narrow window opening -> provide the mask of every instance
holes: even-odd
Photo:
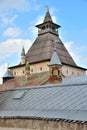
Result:
[[[42,67],[40,67],[41,72],[42,71]]]
[[[31,72],[33,72],[33,69],[31,69]]]

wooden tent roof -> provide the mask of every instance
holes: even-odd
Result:
[[[56,45],[57,53],[61,62],[61,63],[73,66],[77,66],[73,59],[69,53],[60,39],[58,33],[56,36],[55,32],[54,34],[50,28],[51,31],[47,31],[44,33],[42,33],[39,35],[38,36],[34,42],[31,47],[28,51],[26,55],[26,57],[29,61],[29,63],[34,63],[44,61],[50,61],[51,57],[53,53],[54,44],[53,44],[55,40],[57,41]],[[40,28],[46,23],[49,23],[49,26],[51,21],[52,25],[54,24],[55,27],[55,23],[53,23],[51,16],[49,12],[50,11],[46,12],[46,14],[44,20],[42,24],[40,24]],[[39,25],[35,26],[38,27],[39,26]],[[58,26],[60,27],[59,24]]]
[[[45,33],[47,34],[39,35],[36,39],[34,43],[33,43],[31,47],[28,51],[26,55],[27,59],[28,57],[29,63],[41,62],[42,61],[46,61],[48,60],[49,62],[53,53],[54,44],[53,44],[55,40],[55,38],[58,42],[56,43],[56,47],[57,53],[60,59],[61,63],[67,64],[69,65],[76,66],[75,62],[74,61],[69,53],[62,42],[59,37],[50,33]]]

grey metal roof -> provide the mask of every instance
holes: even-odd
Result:
[[[4,78],[9,77],[13,77],[12,73],[9,71],[9,70],[8,68],[3,77]]]
[[[49,65],[62,65],[60,60],[57,54],[56,49],[55,47],[50,61]]]
[[[36,87],[17,89],[9,90],[5,91],[4,93],[0,95],[0,117],[16,117],[24,118],[28,117],[39,118],[58,119],[72,120],[77,121],[75,120],[83,121],[87,121],[87,76],[82,76],[84,77],[69,78],[63,79],[63,83],[61,84],[45,85],[41,87],[40,86]],[[19,96],[20,96],[19,98],[15,98],[17,94]]]

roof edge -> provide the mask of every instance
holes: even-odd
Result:
[[[54,118],[50,117],[52,118],[43,117],[29,116],[0,116],[1,119],[29,119],[40,120],[53,121],[58,121],[71,122],[76,123],[76,122],[80,123],[84,124],[82,123],[87,123],[87,121],[78,120],[74,120],[62,118]]]
[[[37,27],[41,26],[49,22],[53,24],[57,27],[60,28],[61,26],[51,21],[46,21],[48,22],[44,22],[40,24],[34,26]]]
[[[61,64],[66,65],[67,65],[77,68],[85,70],[87,70],[87,68],[84,68],[76,65],[76,66],[64,63]]]
[[[21,64],[17,65],[9,67],[9,69],[12,69],[13,68],[25,66],[27,64]]]

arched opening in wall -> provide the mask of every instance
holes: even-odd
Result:
[[[23,75],[25,73],[24,69],[23,71]]]
[[[74,71],[72,71],[72,75],[74,75]]]
[[[68,70],[66,70],[67,75],[68,74]]]
[[[58,72],[58,76],[61,76],[61,73],[59,69]]]
[[[40,71],[42,71],[42,67],[40,67]]]
[[[48,28],[48,25],[45,27]]]
[[[16,75],[16,72],[14,72],[14,75]]]
[[[45,26],[44,27],[43,25],[42,30],[45,30]]]
[[[33,72],[33,69],[31,69],[31,72]]]
[[[78,71],[77,75],[79,76],[80,75]]]

